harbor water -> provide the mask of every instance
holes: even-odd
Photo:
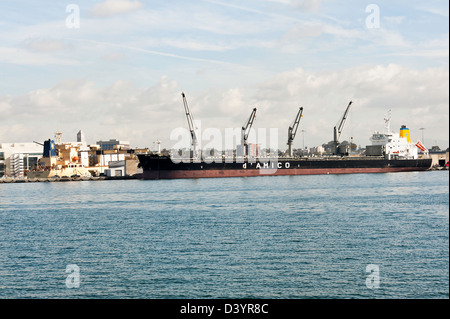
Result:
[[[403,173],[237,178],[151,181],[131,180],[89,182],[0,184],[0,298],[143,298],[147,299],[248,298],[290,299],[321,298],[449,298],[449,171]]]

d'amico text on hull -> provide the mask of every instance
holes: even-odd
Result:
[[[162,179],[212,178],[229,177],[279,176],[298,175],[344,174],[367,173],[382,173],[393,172],[424,171],[429,169],[431,165],[431,159],[391,159],[367,157],[351,157],[307,158],[290,159],[288,158],[268,159],[251,161],[215,162],[196,161],[191,159],[186,162],[175,163],[170,157],[147,154],[139,154],[138,157],[143,170],[142,179]]]

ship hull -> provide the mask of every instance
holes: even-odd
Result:
[[[162,179],[186,179],[209,178],[242,177],[271,176],[319,175],[334,174],[388,173],[393,172],[424,171],[429,169],[431,165],[431,159],[404,160],[368,159],[306,159],[292,160],[282,159],[264,162],[220,163],[208,163],[202,162],[174,163],[167,157],[160,157],[152,155],[138,155],[141,167],[143,168],[142,178],[151,180]]]

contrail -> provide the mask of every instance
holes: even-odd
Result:
[[[240,5],[231,4],[216,0],[200,0],[207,3],[208,3],[217,5],[236,9],[266,16],[279,18],[285,20],[290,20],[295,22],[299,22],[303,23],[307,22],[307,20],[285,15],[264,11],[247,7],[239,6]],[[331,16],[321,14],[320,16],[327,19],[335,22],[342,25],[343,24],[348,24],[348,22],[342,21],[339,20]]]
[[[217,60],[192,57],[185,56],[169,53],[152,50],[145,49],[137,47],[119,44],[99,41],[84,39],[65,38],[68,40],[72,40],[85,42],[89,42],[95,44],[107,46],[114,47],[122,48],[135,51],[140,52],[156,55],[168,57],[193,61],[199,62],[203,62],[219,64],[228,65],[234,65],[231,63]]]
[[[263,15],[279,18],[281,18],[285,20],[287,19],[299,22],[303,22],[300,19],[289,16],[273,13],[268,12],[255,9],[227,3],[215,0],[203,0],[201,1],[205,2],[218,5],[236,9],[250,12]]]

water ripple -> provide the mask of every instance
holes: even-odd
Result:
[[[157,181],[113,181],[103,182],[10,184],[0,185],[0,298],[448,298],[449,266],[449,198],[448,171],[415,173],[272,177]],[[66,265],[80,266],[80,287],[72,290],[66,287]],[[378,265],[380,272],[380,288],[368,290],[366,266],[370,264]]]

